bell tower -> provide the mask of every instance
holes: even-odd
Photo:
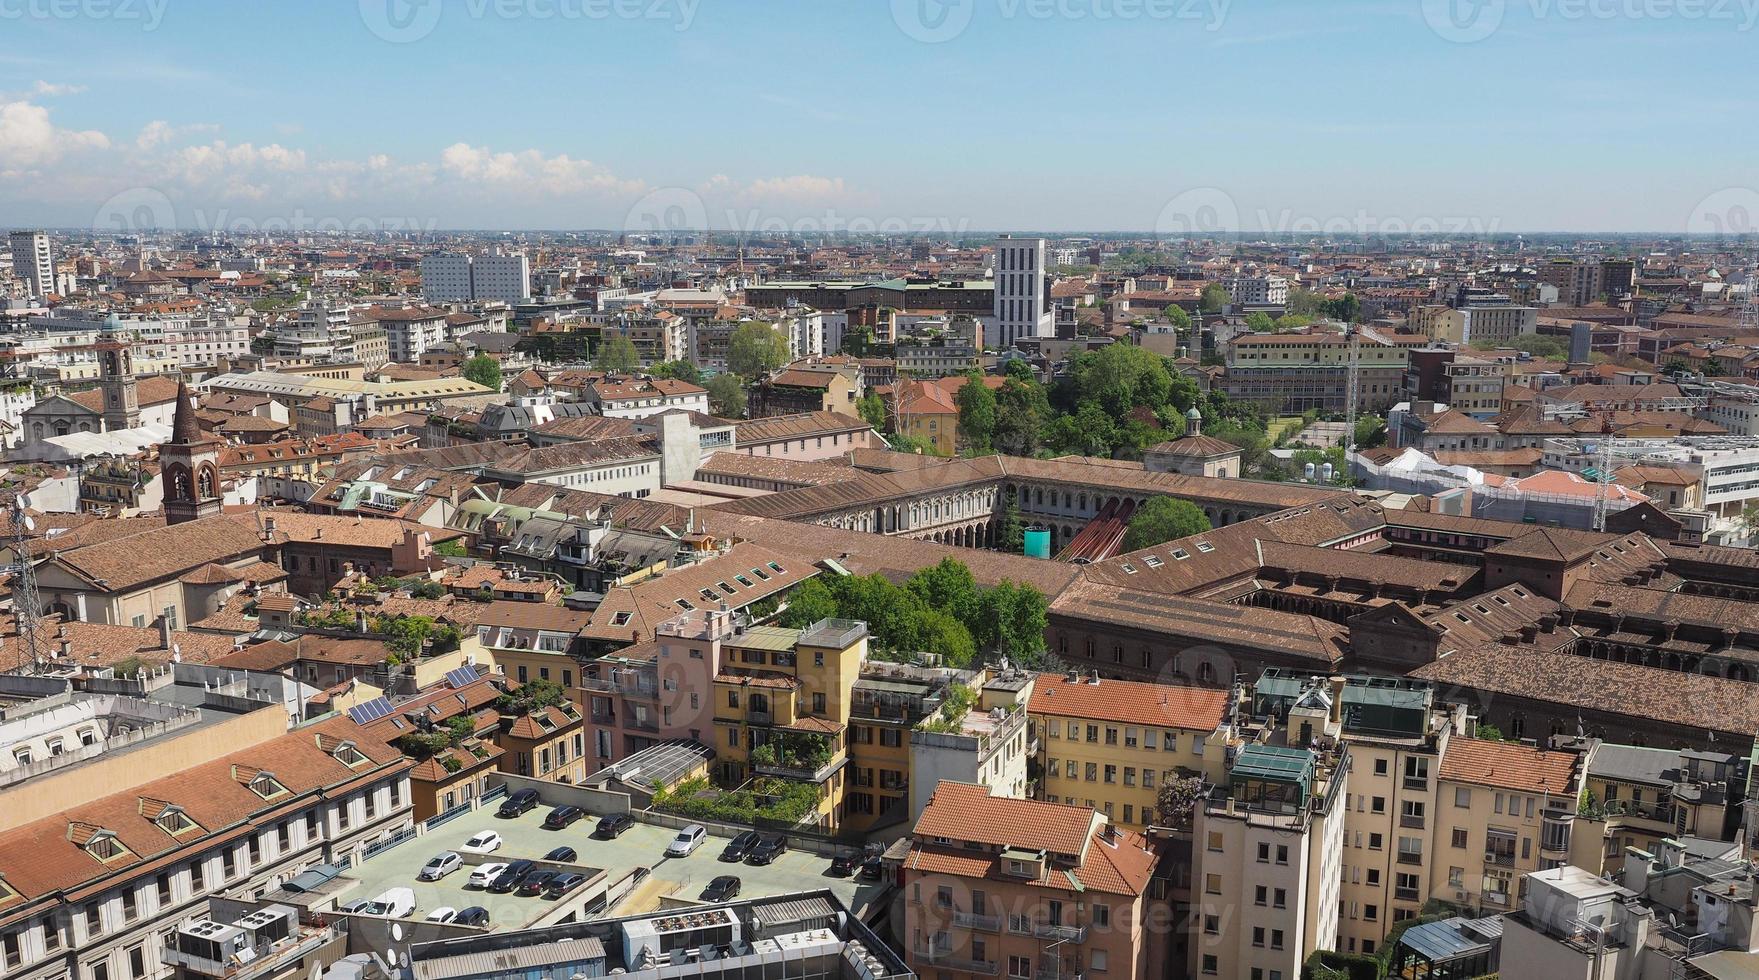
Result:
[[[221,514],[223,501],[219,481],[218,458],[222,443],[201,431],[187,386],[180,384],[178,394],[171,440],[159,446],[159,455],[164,479],[164,511],[168,524],[175,524]]]
[[[137,385],[132,363],[132,348],[127,343],[108,341],[96,345],[101,375],[100,386],[103,396],[102,418],[105,432],[136,428],[141,424]]]

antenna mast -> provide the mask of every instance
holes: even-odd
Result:
[[[8,507],[12,526],[8,541],[12,549],[15,561],[11,587],[13,611],[20,640],[28,657],[28,671],[40,671],[42,666],[38,653],[38,635],[41,617],[40,598],[36,584],[33,562],[26,549],[35,523],[28,513],[29,500],[27,495],[21,492],[14,496]]]

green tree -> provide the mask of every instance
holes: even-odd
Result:
[[[702,384],[702,378],[701,373],[695,365],[685,360],[674,360],[660,363],[649,370],[649,374],[658,378],[669,378],[686,382],[692,384]]]
[[[533,679],[522,684],[513,690],[500,696],[495,702],[496,710],[505,715],[522,716],[538,710],[558,705],[567,699],[567,691],[556,682],[542,679]]]
[[[1058,455],[1073,455],[1109,458],[1113,447],[1119,440],[1117,426],[1112,416],[1094,402],[1084,402],[1074,415],[1063,414],[1054,418],[1044,431],[1045,448]]]
[[[1513,337],[1506,340],[1481,340],[1473,341],[1470,346],[1479,350],[1488,350],[1503,348],[1519,350],[1538,358],[1561,360],[1567,359],[1568,355],[1567,345],[1563,339],[1548,335],[1532,334]]]
[[[997,531],[996,540],[997,550],[1009,553],[1022,553],[1024,545],[1024,527],[1019,508],[1016,502],[1010,499],[1005,508]]]
[[[1357,418],[1353,439],[1358,450],[1377,447],[1385,444],[1387,440],[1386,420],[1378,415],[1368,415]]]
[[[982,593],[981,598],[985,613],[978,619],[985,646],[1016,663],[1031,667],[1040,666],[1046,650],[1045,635],[1048,628],[1048,606],[1044,595],[1030,586],[1005,580]]]
[[[1156,824],[1174,828],[1189,828],[1192,824],[1195,807],[1201,803],[1205,797],[1202,778],[1199,774],[1163,779],[1156,801]]]
[[[502,381],[502,373],[499,363],[493,358],[487,355],[479,354],[464,362],[461,368],[461,375],[468,380],[496,392],[501,391]]]
[[[1246,317],[1245,324],[1252,331],[1258,333],[1267,333],[1272,331],[1276,328],[1276,324],[1268,314],[1260,311],[1255,311]]]
[[[942,455],[932,442],[924,438],[900,433],[893,433],[885,436],[888,446],[892,451],[930,456],[938,456]]]
[[[1289,297],[1286,307],[1287,314],[1302,315],[1310,317],[1317,315],[1321,312],[1321,304],[1325,302],[1323,298],[1303,288],[1295,287],[1290,290]]]
[[[917,596],[930,607],[946,611],[960,621],[973,624],[978,618],[981,610],[979,591],[970,569],[964,564],[951,557],[945,557],[936,565],[919,570],[905,584],[905,589]]]
[[[1167,496],[1152,497],[1133,514],[1128,523],[1123,545],[1124,551],[1133,551],[1154,546],[1169,541],[1210,530],[1212,525],[1201,509],[1189,501]]]
[[[995,392],[986,385],[981,374],[974,369],[966,375],[966,382],[959,389],[955,397],[958,410],[958,432],[969,447],[979,452],[988,452],[991,448],[997,422],[997,400]]]
[[[1302,313],[1288,313],[1276,320],[1275,325],[1278,329],[1289,330],[1298,329],[1309,325],[1315,321],[1316,317],[1310,314]]]
[[[1353,292],[1347,292],[1344,296],[1337,299],[1325,301],[1322,308],[1326,316],[1348,323],[1360,322],[1362,316],[1362,309],[1360,301]]]
[[[1192,319],[1188,312],[1176,304],[1169,304],[1163,310],[1163,316],[1181,334],[1188,333],[1192,327]]]
[[[869,392],[857,401],[857,407],[860,417],[877,431],[884,431],[886,423],[886,408],[883,400],[877,393]]]
[[[806,581],[790,592],[787,598],[788,605],[779,618],[780,625],[790,628],[804,628],[823,619],[836,617],[838,613],[838,602],[834,594],[821,578],[816,577]]]
[[[632,341],[628,337],[621,334],[615,334],[601,344],[595,362],[599,369],[606,372],[624,374],[633,372],[640,362],[640,356]]]
[[[992,444],[997,451],[1010,455],[1026,457],[1034,456],[1042,443],[1042,428],[1051,413],[1044,386],[1029,378],[1023,380],[1011,373],[995,395],[996,413]]]
[[[1203,288],[1200,295],[1200,310],[1205,313],[1220,313],[1231,301],[1231,295],[1225,287],[1218,283],[1208,283]]]
[[[779,368],[789,360],[788,341],[766,321],[745,321],[735,327],[728,340],[727,364],[730,372],[749,378],[761,377]]]
[[[709,379],[705,384],[712,413],[717,416],[732,419],[744,418],[747,402],[747,394],[742,379],[736,374],[719,374]]]

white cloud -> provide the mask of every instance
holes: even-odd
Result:
[[[87,86],[79,85],[53,83],[39,79],[32,88],[32,94],[36,96],[53,97],[78,94],[87,91]]]
[[[841,197],[847,192],[843,179],[809,175],[796,175],[755,180],[744,189],[744,196],[759,199],[793,201],[826,201]]]
[[[96,131],[76,131],[54,126],[47,108],[26,101],[0,102],[0,172],[16,174],[34,167],[54,163],[66,154],[83,150],[107,148],[111,143],[103,133]]]
[[[460,142],[443,149],[440,159],[441,172],[464,182],[485,185],[522,187],[545,194],[560,195],[595,192],[614,193],[640,192],[642,182],[621,179],[590,161],[573,158],[565,154],[547,156],[534,148],[518,152],[496,151]]]

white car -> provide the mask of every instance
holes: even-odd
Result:
[[[418,873],[418,881],[435,881],[458,869],[462,865],[462,860],[456,852],[444,851],[434,856]]]
[[[667,847],[665,853],[669,857],[684,857],[690,854],[706,840],[706,828],[699,824],[691,824],[681,829],[677,835]]]
[[[491,862],[479,865],[470,875],[467,881],[467,887],[485,888],[509,866],[505,862]]]
[[[426,917],[426,921],[436,923],[444,923],[449,922],[457,915],[457,909],[449,906],[443,906],[434,910]]]
[[[464,844],[460,846],[458,850],[470,853],[483,854],[491,853],[499,849],[503,843],[502,837],[498,832],[485,830],[472,835]]]

